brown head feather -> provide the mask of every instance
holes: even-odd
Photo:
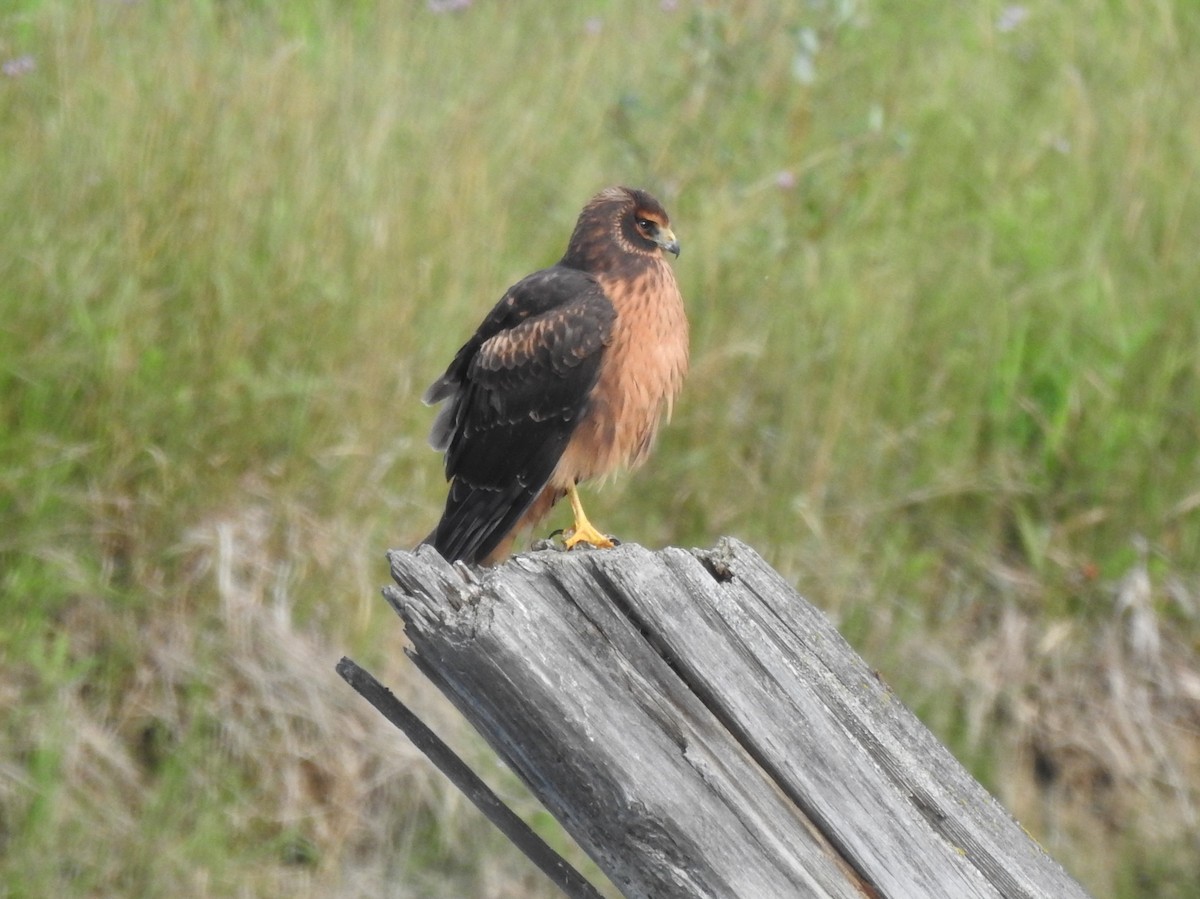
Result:
[[[593,196],[580,214],[566,252],[559,264],[596,274],[635,274],[649,263],[662,259],[664,246],[669,244],[673,252],[678,253],[678,247],[670,230],[669,216],[658,200],[643,190],[624,187],[610,187]]]

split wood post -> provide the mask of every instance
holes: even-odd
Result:
[[[627,897],[751,899],[879,896],[888,899],[1084,899],[1086,893],[964,769],[847,644],[825,617],[746,545],[726,537],[713,551],[649,550],[629,544],[608,551],[534,552],[485,571],[449,565],[430,548],[389,554],[395,584],[384,593],[404,622],[416,664],[443,691]]]

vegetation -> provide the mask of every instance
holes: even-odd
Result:
[[[819,605],[970,768],[1097,897],[1193,896],[1200,888],[1200,280],[1194,237],[1200,233],[1200,10],[1187,4],[875,4],[853,0],[534,3],[210,0],[182,3],[15,0],[0,13],[0,740],[0,895],[552,896],[550,888],[332,674],[343,652],[372,664],[576,860],[579,855],[404,662],[400,626],[378,598],[386,547],[414,544],[436,519],[444,488],[418,396],[504,287],[560,254],[579,206],[600,186],[629,182],[655,190],[671,211],[684,248],[676,266],[693,322],[693,373],[651,465],[589,497],[589,513],[604,528],[647,545],[709,545],[726,532],[747,540]]]

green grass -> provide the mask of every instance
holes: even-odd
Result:
[[[1200,588],[1200,118],[1200,11],[1186,4],[1030,3],[1015,29],[999,28],[1003,5],[714,3],[476,4],[442,15],[419,3],[77,3],[25,0],[0,12],[0,64],[28,56],[34,68],[0,76],[0,699],[13,712],[0,721],[0,895],[278,895],[364,895],[383,882],[414,895],[550,895],[547,887],[434,776],[329,679],[344,651],[376,662],[486,768],[493,763],[402,663],[399,625],[376,599],[386,547],[412,545],[435,521],[444,489],[418,396],[508,283],[560,256],[578,208],[599,186],[628,182],[655,190],[671,211],[684,251],[676,266],[693,324],[693,373],[650,465],[588,497],[589,513],[606,529],[647,545],[708,545],[727,532],[750,542],[824,609],[952,748],[1098,897],[1190,894],[1197,885],[1194,815],[1200,771],[1197,700]],[[1161,636],[1150,656],[1133,641],[1136,614]],[[1151,590],[1133,603],[1129,575],[1142,570]]]

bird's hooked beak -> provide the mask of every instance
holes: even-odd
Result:
[[[655,241],[663,250],[672,253],[677,259],[680,254],[680,245],[673,232],[669,227],[662,227],[657,230],[655,237]]]

